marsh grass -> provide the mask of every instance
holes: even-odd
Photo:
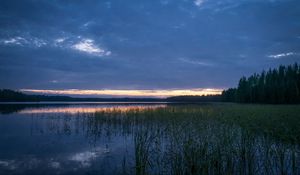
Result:
[[[144,168],[143,171],[136,171],[137,174],[248,174],[299,174],[299,138],[298,127],[300,110],[294,106],[271,106],[249,105],[213,105],[211,106],[189,106],[171,107],[152,110],[134,111],[127,111],[122,117],[117,119],[122,126],[122,119],[133,128],[132,132],[135,136],[135,143],[141,143],[136,148],[136,158],[142,156],[143,161],[137,161],[135,166]]]
[[[295,105],[282,106],[278,105],[249,105],[227,104],[212,104],[208,105],[185,105],[171,106],[153,109],[132,109],[125,111],[116,109],[98,112],[84,116],[80,114],[76,117],[69,119],[76,121],[74,126],[70,126],[68,120],[63,120],[63,127],[54,129],[55,131],[70,134],[74,131],[79,132],[83,131],[92,142],[96,142],[101,137],[111,137],[118,135],[132,139],[133,147],[134,148],[133,155],[129,155],[123,158],[122,170],[119,174],[174,174],[178,175],[199,174],[244,174],[248,175],[263,174],[269,175],[286,174],[300,174],[300,159],[299,155],[300,131],[300,110],[299,106]],[[52,123],[51,129],[54,128]]]

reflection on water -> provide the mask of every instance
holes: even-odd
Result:
[[[21,104],[16,105],[1,105],[0,124],[0,174],[116,174],[281,174],[299,174],[300,163],[299,152],[299,144],[285,143],[263,135],[254,135],[234,124],[228,124],[212,119],[219,114],[217,108],[208,105],[190,106],[172,106],[165,104]]]
[[[143,102],[134,103],[126,102],[108,102],[110,103],[104,102],[56,102],[34,103],[30,102],[24,103],[17,103],[0,103],[0,114],[8,114],[16,112],[21,113],[28,114],[57,113],[68,113],[72,114],[81,113],[93,113],[97,111],[102,112],[108,111],[115,109],[119,110],[124,112],[129,110],[136,109],[142,110],[143,109],[151,108],[166,107],[168,103],[162,102],[158,103],[150,102],[141,103]]]
[[[93,120],[87,119],[94,116],[95,112],[106,113],[111,113],[116,112],[120,113],[132,110],[139,110],[162,108],[166,107],[166,104],[134,104],[126,103],[122,104],[118,103],[114,104],[98,103],[82,103],[76,104],[72,103],[64,104],[0,104],[0,115],[0,174],[63,174],[67,173],[76,174],[123,174],[122,165],[124,165],[124,160],[133,161],[133,142],[132,135],[129,134],[125,136],[121,133],[116,132],[112,135],[109,124],[104,127],[97,126]]]
[[[143,105],[124,105],[100,106],[74,106],[60,107],[50,108],[52,107],[34,108],[29,108],[19,111],[20,114],[42,114],[49,113],[47,114],[54,113],[65,113],[69,114],[86,113],[105,112],[110,112],[114,111],[125,112],[132,110],[137,110],[152,109],[166,107],[166,105],[162,105],[164,104],[160,105],[153,105],[149,106]]]

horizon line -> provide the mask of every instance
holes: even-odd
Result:
[[[98,96],[125,97],[152,97],[161,98],[175,96],[192,96],[213,95],[220,95],[224,89],[214,88],[194,88],[190,89],[168,89],[148,90],[150,89],[137,90],[131,89],[133,90],[124,90],[104,89],[98,90],[84,89],[86,90],[78,89],[65,89],[61,90],[47,89],[20,89],[21,92],[24,92],[38,94],[53,95],[86,96]]]

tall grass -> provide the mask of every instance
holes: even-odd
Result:
[[[134,147],[133,155],[124,158],[123,170],[129,171],[119,173],[130,174],[174,174],[178,175],[209,174],[244,174],[248,175],[263,174],[269,175],[286,174],[300,174],[300,159],[299,155],[300,131],[300,110],[299,106],[247,105],[228,104],[222,105],[194,105],[170,106],[165,108],[151,109],[134,109],[126,111],[113,110],[106,112],[97,112],[91,116],[75,118],[71,120],[80,120],[80,124],[73,126],[76,131],[83,130],[86,134],[86,136],[95,142],[100,136],[111,137],[118,134],[133,139]],[[70,135],[70,125],[66,131]],[[65,128],[59,128],[55,130],[62,130]]]

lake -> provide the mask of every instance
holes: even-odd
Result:
[[[157,103],[80,103],[10,103],[0,104],[0,174],[122,174],[281,174],[299,174],[300,165],[299,150],[299,106],[295,105],[290,106],[218,104],[195,104],[191,105],[179,104]]]

